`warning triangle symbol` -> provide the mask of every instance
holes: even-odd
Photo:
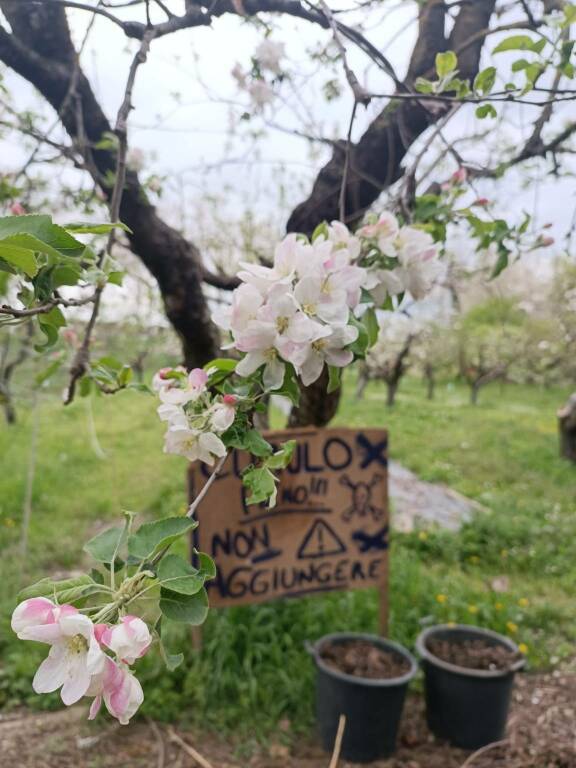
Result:
[[[325,521],[319,519],[314,522],[306,534],[298,551],[297,556],[299,559],[316,558],[340,554],[346,551],[345,545],[337,535]]]

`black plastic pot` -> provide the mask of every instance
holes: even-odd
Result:
[[[519,655],[518,646],[508,638],[491,631],[467,625],[441,625],[425,629],[416,640],[416,651],[421,658],[425,677],[425,689],[428,726],[436,736],[450,741],[453,745],[467,749],[476,749],[503,738],[505,731],[515,673],[524,666],[525,660],[519,657],[509,669],[489,671],[463,668],[439,659],[428,650],[427,643],[432,639],[452,641],[482,640],[492,645],[500,645]]]
[[[334,746],[340,715],[346,715],[346,724],[342,744],[341,755],[344,760],[361,763],[388,756],[394,752],[400,719],[409,682],[417,672],[417,663],[410,653],[401,646],[374,635],[351,633],[340,633],[324,636],[313,646],[309,644],[308,649],[314,659],[317,669],[316,694],[316,715],[323,747],[331,752]],[[391,679],[370,679],[347,675],[325,664],[320,654],[325,646],[355,640],[367,641],[384,650],[396,652],[410,663],[410,670],[402,677]]]

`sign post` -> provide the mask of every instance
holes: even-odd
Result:
[[[380,591],[380,628],[383,635],[388,633],[388,551],[389,519],[387,485],[387,433],[383,430],[326,429],[307,428],[270,432],[265,436],[273,445],[294,438],[297,443],[291,463],[280,475],[276,506],[270,509],[265,505],[247,505],[240,475],[253,459],[245,452],[233,451],[197,511],[198,527],[194,532],[193,547],[212,556],[216,563],[218,576],[207,584],[211,606],[218,607],[264,602],[283,597],[295,597],[332,591],[378,587]],[[189,470],[190,499],[200,491],[210,474],[210,468],[195,463]]]

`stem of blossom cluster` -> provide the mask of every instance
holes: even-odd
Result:
[[[188,517],[192,517],[211,486],[218,476],[228,457],[228,452],[222,457],[220,458],[216,465],[214,470],[201,490],[190,505],[186,515]]]

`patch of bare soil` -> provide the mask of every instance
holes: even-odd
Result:
[[[47,714],[20,713],[0,716],[0,768],[328,768],[331,759],[312,740],[308,743],[297,742],[290,747],[289,728],[286,723],[278,738],[266,747],[226,742],[211,734],[183,730],[141,720],[125,728],[106,721],[102,724],[86,723],[86,707],[80,706],[65,711]],[[513,708],[506,741],[471,754],[452,748],[433,739],[426,728],[421,697],[414,695],[409,698],[404,715],[397,754],[389,760],[373,763],[373,768],[576,768],[576,671],[543,675],[520,675],[516,686]],[[340,761],[339,768],[356,768],[350,764]]]
[[[373,679],[390,679],[404,676],[410,669],[410,664],[407,659],[398,653],[387,651],[367,641],[361,640],[354,640],[337,643],[332,643],[325,646],[320,655],[324,662],[329,666],[346,674],[358,677]]]
[[[468,669],[488,671],[501,670],[508,670],[521,656],[500,645],[490,644],[483,640],[467,640],[453,641],[430,639],[427,643],[428,650],[439,659],[451,664]]]

